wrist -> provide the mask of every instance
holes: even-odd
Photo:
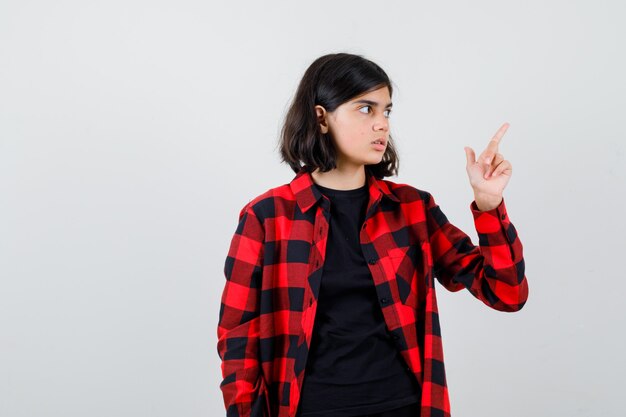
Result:
[[[498,196],[491,195],[479,194],[475,194],[474,198],[476,205],[480,211],[488,211],[493,209],[499,206],[503,199],[502,195],[496,195]]]

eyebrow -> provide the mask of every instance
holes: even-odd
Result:
[[[371,105],[376,106],[378,106],[379,103],[374,101],[365,99],[361,99],[361,100],[354,101],[355,104],[359,104],[362,103]],[[392,101],[391,103],[390,101],[386,106],[386,108],[391,108],[393,105]]]

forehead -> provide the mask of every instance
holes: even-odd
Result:
[[[358,104],[365,103],[385,107],[391,105],[389,90],[386,86],[363,94],[353,98],[347,103],[354,104]]]

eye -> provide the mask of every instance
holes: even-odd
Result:
[[[367,105],[362,107],[358,110],[360,111],[364,109],[366,109],[370,110],[371,108],[371,106],[369,105]],[[385,112],[387,113],[386,115],[387,119],[390,115],[391,111],[391,109],[386,109]],[[365,111],[367,112],[363,112],[361,113],[367,114],[371,112],[369,111]]]

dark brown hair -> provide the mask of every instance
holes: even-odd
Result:
[[[318,57],[306,70],[300,82],[292,102],[287,112],[280,136],[280,150],[281,162],[287,163],[296,174],[303,167],[311,172],[318,168],[323,172],[336,168],[336,150],[329,133],[322,135],[314,105],[321,105],[330,113],[340,105],[355,97],[386,86],[391,98],[392,90],[391,81],[383,69],[373,62],[358,55],[346,53],[334,53]],[[399,161],[392,138],[390,133],[386,150],[380,163],[373,165],[365,165],[378,179],[398,174]]]

